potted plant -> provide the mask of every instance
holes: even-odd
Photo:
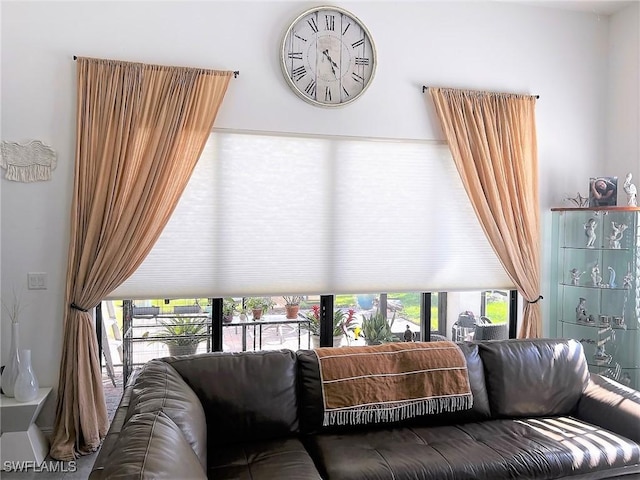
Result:
[[[225,297],[223,300],[223,323],[230,323],[233,321],[233,317],[237,307],[236,301],[229,297]]]
[[[342,310],[339,309],[334,311],[333,324],[333,346],[340,346],[346,337],[347,344],[350,344],[351,338],[350,333],[355,332],[358,327],[355,322],[356,318],[354,309],[349,309],[346,313]],[[353,336],[357,338],[357,335]]]
[[[263,314],[264,314],[273,306],[273,302],[270,297],[251,297],[246,300],[245,304],[247,308],[252,310],[254,320],[259,320]]]
[[[341,346],[342,340],[345,335],[349,342],[349,332],[353,332],[357,327],[355,323],[355,312],[352,308],[346,313],[339,309],[334,311],[333,322],[333,346]],[[315,349],[319,346],[320,326],[320,306],[314,305],[311,310],[304,315],[299,315],[309,321],[307,324],[303,324],[302,327],[308,330],[312,338],[312,344]]]
[[[364,338],[367,345],[376,345],[393,341],[394,337],[391,328],[395,320],[395,311],[390,322],[385,318],[379,310],[367,317],[364,313],[361,328],[361,333]]]
[[[289,319],[296,319],[298,316],[300,306],[300,302],[303,300],[302,296],[282,296],[285,302],[286,318]]]
[[[207,333],[207,326],[203,318],[194,318],[177,315],[175,317],[159,320],[162,327],[154,336],[159,338],[155,341],[166,344],[169,350],[171,356],[196,354],[198,344],[205,339],[204,337]]]

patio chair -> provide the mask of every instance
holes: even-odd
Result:
[[[477,324],[475,327],[475,331],[474,340],[499,340],[508,338],[508,323],[497,324],[493,324],[489,323],[487,324]]]

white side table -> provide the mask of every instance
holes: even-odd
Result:
[[[41,410],[45,400],[51,391],[51,387],[39,388],[38,396],[30,402],[19,402],[12,398],[0,394],[0,427],[1,431],[0,442],[0,467],[7,461],[17,462],[22,461],[30,461],[40,465],[48,454],[49,445],[47,439],[34,422]]]

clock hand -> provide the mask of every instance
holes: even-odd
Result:
[[[324,54],[329,61],[330,63],[330,67],[332,71],[332,72],[336,78],[337,79],[338,78],[334,66],[337,67],[339,66],[331,59],[331,58],[328,52],[328,49],[325,49],[322,53]]]
[[[325,49],[322,53],[324,54],[332,65],[334,67],[338,67],[338,66],[332,59],[328,53],[328,49]]]
[[[335,63],[329,54],[329,49],[322,50],[322,54],[329,60],[329,65],[331,68],[331,73],[332,71],[334,77],[336,77],[336,81],[338,79],[338,75],[335,68],[332,68],[335,66],[337,69],[338,65],[336,62]]]

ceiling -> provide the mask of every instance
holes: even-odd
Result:
[[[533,6],[553,8],[593,13],[601,15],[611,15],[623,9],[632,4],[640,2],[640,0],[601,0],[597,1],[579,0],[511,0],[515,2]]]
[[[610,15],[631,5],[640,1],[640,0],[599,0],[595,1],[581,0],[512,0],[518,3],[541,7],[555,8],[565,10],[571,10],[591,13],[595,13],[601,15]]]

